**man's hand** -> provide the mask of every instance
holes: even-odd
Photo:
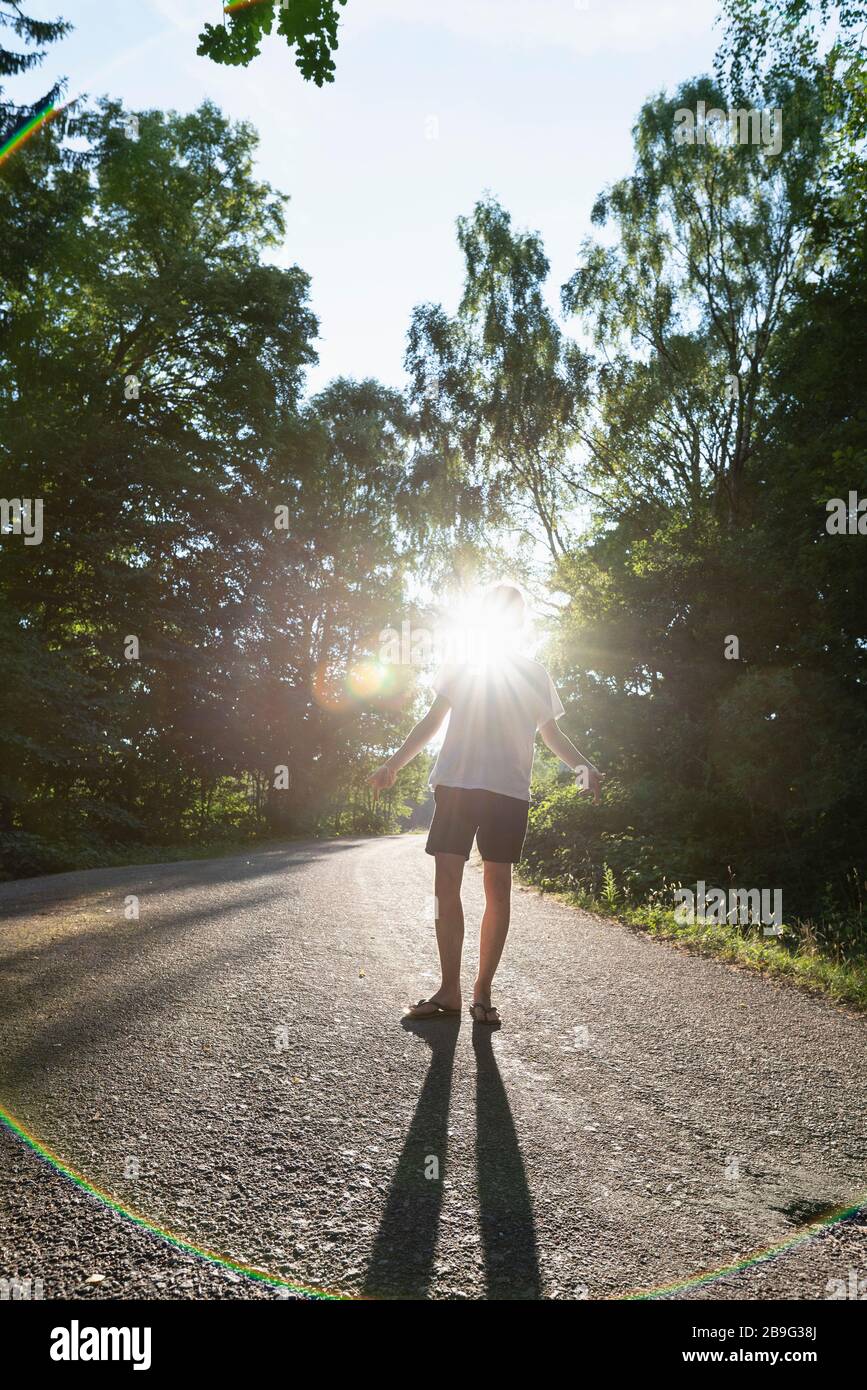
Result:
[[[576,785],[580,794],[592,794],[594,804],[601,804],[601,782],[607,775],[586,764],[582,764],[574,769],[576,776]]]
[[[388,761],[380,767],[367,779],[374,791],[374,801],[378,798],[379,792],[386,790],[393,786],[397,775],[390,763]]]

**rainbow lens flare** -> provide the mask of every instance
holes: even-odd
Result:
[[[243,1276],[314,1299],[337,1301],[368,1301],[365,1295],[353,1295],[294,1283],[268,1271],[244,1264],[199,1246],[180,1235],[155,1224],[91,1182],[63,1161],[7,1111],[0,1106],[0,1121],[19,1139],[58,1173],[117,1213],[151,1234],[178,1249]],[[832,1226],[857,1215],[867,1206],[867,1194],[853,1205],[839,1209],[785,1240],[759,1249],[740,1260],[677,1282],[608,1296],[607,1301],[635,1301],[668,1297],[704,1286],[726,1277],[739,1274],[756,1265],[778,1258]]]
[[[0,146],[0,165],[28,140],[52,118],[62,110],[64,106],[57,106],[52,102],[40,112],[35,115],[23,126]]]
[[[250,1279],[286,1289],[312,1299],[336,1301],[350,1301],[364,1296],[351,1295],[295,1283],[267,1271],[238,1262],[218,1253],[199,1246],[180,1235],[157,1225],[132,1208],[126,1206],[111,1194],[98,1187],[66,1163],[30,1132],[9,1112],[0,1107],[0,1122],[57,1172],[116,1213],[175,1248]]]

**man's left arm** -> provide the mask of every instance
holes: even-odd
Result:
[[[601,783],[605,775],[598,770],[590,760],[583,756],[574,744],[560,729],[555,718],[550,720],[539,726],[539,732],[547,747],[568,766],[570,770],[577,773],[581,768],[587,768],[587,786],[581,788],[592,793],[595,804],[599,804]]]

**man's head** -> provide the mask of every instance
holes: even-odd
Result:
[[[506,632],[516,631],[523,626],[526,615],[526,607],[524,598],[520,590],[513,585],[502,583],[495,585],[485,592],[482,601],[482,612],[492,625]]]

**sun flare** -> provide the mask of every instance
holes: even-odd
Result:
[[[519,646],[524,625],[518,626],[506,615],[491,608],[483,596],[462,599],[457,605],[447,606],[448,616],[441,626],[442,660],[475,666],[492,667],[500,665],[510,657]]]

